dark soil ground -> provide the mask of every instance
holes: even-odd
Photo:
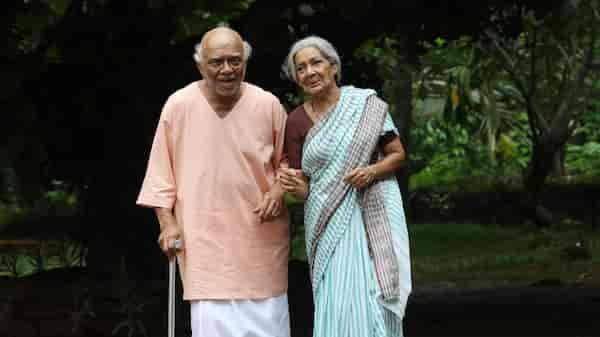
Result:
[[[600,287],[595,286],[541,282],[528,285],[507,285],[484,289],[461,289],[448,284],[416,285],[408,306],[405,321],[405,336],[600,336]],[[50,272],[21,280],[7,279],[0,280],[0,337],[51,337],[84,336],[90,337],[111,336],[118,323],[124,323],[116,336],[127,336],[126,317],[135,324],[139,321],[145,328],[149,337],[166,336],[167,282],[163,280],[130,283],[122,281],[87,281],[82,270],[65,270]],[[290,287],[289,296],[292,325],[292,337],[312,336],[312,300],[306,265],[298,262],[292,262],[290,270]],[[178,336],[189,336],[186,325],[189,315],[185,302],[178,305]],[[94,316],[85,315],[85,311],[94,312]],[[128,317],[124,308],[130,308]]]

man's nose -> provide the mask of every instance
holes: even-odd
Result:
[[[233,71],[233,67],[230,65],[228,61],[224,61],[223,65],[222,72],[224,72],[228,73]]]

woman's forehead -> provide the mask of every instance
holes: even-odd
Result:
[[[304,62],[314,58],[322,58],[324,57],[321,51],[317,48],[310,46],[312,47],[306,47],[299,50],[295,55],[294,59],[296,63]]]

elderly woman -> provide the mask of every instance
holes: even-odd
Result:
[[[408,237],[400,192],[394,174],[404,160],[404,151],[386,104],[372,90],[338,85],[341,78],[341,63],[337,52],[329,42],[319,37],[311,36],[296,42],[291,48],[284,65],[284,71],[310,98],[290,113],[286,127],[285,148],[290,168],[280,170],[280,180],[284,189],[304,200],[306,243],[315,306],[314,337],[334,337],[401,336],[403,318],[411,284]]]

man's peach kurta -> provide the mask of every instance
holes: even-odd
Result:
[[[273,183],[282,154],[286,114],[277,97],[251,84],[243,83],[243,94],[233,109],[225,117],[219,117],[208,103],[196,82],[177,91],[169,97],[163,109],[156,132],[145,177],[137,203],[144,206],[174,208],[178,224],[183,227],[184,247],[179,260],[186,300],[211,299],[258,299],[281,295],[287,291],[287,268],[289,245],[287,213],[283,212],[276,220],[261,223],[257,214],[253,212]]]

